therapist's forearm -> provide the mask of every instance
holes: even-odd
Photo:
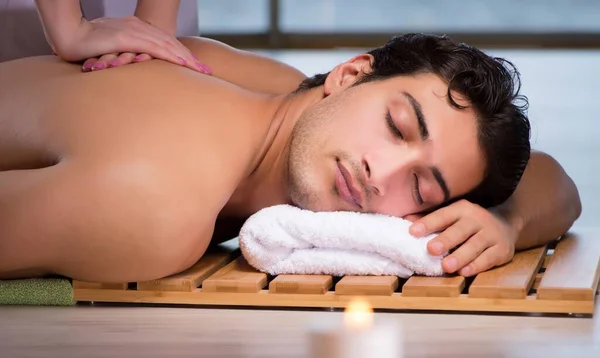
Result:
[[[46,38],[48,42],[56,53],[60,54],[62,49],[70,40],[81,22],[83,16],[81,10],[79,0],[35,0],[36,7],[45,32]]]
[[[504,217],[516,227],[519,233],[515,248],[521,250],[545,244],[564,234],[579,216],[581,212],[581,204],[578,191],[574,183],[559,164],[550,156],[541,152],[532,152],[531,158],[520,183],[515,192],[505,203],[493,209]]]
[[[135,12],[135,16],[166,32],[172,36],[176,36],[178,12],[180,4],[180,0],[138,0]]]

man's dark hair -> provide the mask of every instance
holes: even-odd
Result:
[[[465,97],[478,115],[478,140],[486,162],[486,172],[481,184],[463,197],[451,200],[466,199],[487,208],[499,205],[511,196],[520,181],[530,156],[530,124],[525,112],[528,106],[527,98],[519,94],[521,85],[519,73],[511,62],[501,58],[492,57],[477,49],[466,44],[454,42],[446,36],[419,34],[407,34],[393,38],[383,46],[369,51],[374,58],[371,71],[354,84],[356,85],[403,75],[413,75],[423,73],[431,73],[440,77],[448,83],[448,99],[451,105],[459,109],[465,109],[452,98],[451,91],[455,91]],[[298,88],[297,92],[323,85],[329,73],[316,75],[303,81]]]

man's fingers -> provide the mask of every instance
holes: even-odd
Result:
[[[489,244],[482,235],[475,235],[450,255],[443,259],[442,266],[445,272],[452,273],[462,269],[467,271],[460,271],[463,272],[468,273],[469,269],[467,269],[471,263],[479,257],[489,246]]]
[[[416,237],[424,236],[434,232],[441,231],[453,224],[460,218],[460,212],[452,205],[439,209],[414,222],[409,229],[411,234]]]
[[[450,250],[455,247],[461,244],[477,233],[477,229],[471,221],[461,220],[446,229],[435,238],[428,242],[427,247],[428,251],[433,255],[439,255]]]
[[[488,270],[498,265],[500,265],[508,261],[502,253],[502,250],[497,246],[493,246],[485,250],[476,258],[470,263],[458,271],[461,276],[472,276],[484,271]]]
[[[422,218],[425,215],[419,214],[411,214],[403,217],[403,219],[413,222],[414,222]]]
[[[512,260],[514,256],[514,246],[513,246],[505,242],[492,246],[487,249],[472,262],[461,269],[459,273],[464,276],[471,276],[487,270],[496,266],[504,264]]]

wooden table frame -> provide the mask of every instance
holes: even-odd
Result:
[[[206,254],[197,264],[182,273],[157,280],[132,283],[95,283],[73,281],[75,300],[79,302],[106,302],[225,306],[276,307],[307,307],[342,308],[351,300],[359,296],[368,300],[377,309],[411,311],[508,312],[554,314],[578,314],[593,315],[600,273],[600,241],[594,238],[591,229],[569,233],[551,244],[517,253],[511,262],[468,279],[459,276],[433,277],[414,276],[406,279],[390,276],[356,276],[334,277],[326,275],[282,275],[271,277],[252,268],[237,250],[220,250]]]

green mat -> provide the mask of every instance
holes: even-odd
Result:
[[[34,278],[35,279],[0,280],[0,305],[8,305],[65,306],[70,306],[75,304],[73,296],[73,289],[70,280],[63,278]]]

